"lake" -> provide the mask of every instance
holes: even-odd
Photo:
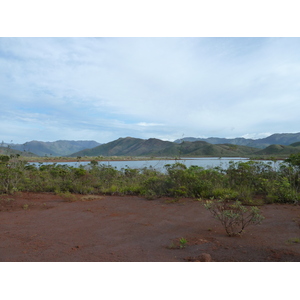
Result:
[[[233,157],[220,157],[222,158],[214,157],[210,157],[208,158],[185,158],[174,160],[176,159],[163,159],[151,160],[129,161],[99,161],[98,163],[113,167],[120,171],[123,168],[134,168],[138,169],[145,168],[153,168],[159,171],[164,172],[165,170],[164,166],[167,164],[173,164],[176,162],[182,163],[189,167],[193,165],[201,167],[208,169],[209,168],[220,167],[227,170],[230,161],[238,162],[242,161],[244,162],[249,161],[249,158]],[[89,165],[90,161],[84,162],[59,162],[55,164],[67,165],[75,167],[84,166]],[[260,161],[262,162],[275,164],[272,161],[264,160]],[[44,165],[49,164],[54,164],[51,162],[45,162]],[[277,165],[281,163],[277,161],[274,166],[279,166]],[[39,163],[32,163],[37,165]]]

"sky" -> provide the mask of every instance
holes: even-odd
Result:
[[[120,137],[153,138],[172,141],[184,137],[235,137],[260,138],[276,133],[299,132],[300,90],[300,38],[208,37],[151,37],[57,38],[19,38],[1,37],[0,42],[0,97],[1,101],[0,122],[0,138],[5,142],[22,143],[33,140],[47,141],[66,140],[94,140],[101,143],[107,143]]]

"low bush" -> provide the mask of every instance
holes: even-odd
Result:
[[[206,209],[208,209],[215,218],[220,221],[222,225],[223,225],[228,236],[236,236],[240,235],[244,232],[245,228],[251,224],[259,224],[264,218],[260,213],[258,207],[246,207],[242,205],[240,201],[231,202],[224,200],[211,201],[207,201],[204,205]]]

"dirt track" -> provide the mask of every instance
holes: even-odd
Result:
[[[38,261],[42,262],[67,261],[79,262],[84,261],[99,262],[103,261],[166,262],[209,260],[209,256],[202,253],[210,254],[212,261],[300,261],[300,244],[290,239],[300,238],[300,207],[292,205],[266,205],[260,208],[265,218],[261,225],[250,225],[242,237],[227,237],[224,229],[199,202],[191,199],[182,199],[177,202],[164,198],[153,200],[149,200],[139,197],[99,196],[79,196],[75,199],[64,199],[57,195],[45,193],[41,194],[25,193],[19,193],[15,195],[0,195],[0,261],[27,261],[31,262]],[[183,236],[187,241],[187,245],[183,249],[177,248],[179,240]]]

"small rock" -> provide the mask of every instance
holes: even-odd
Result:
[[[198,260],[201,262],[212,262],[212,260],[211,255],[206,253],[202,253],[202,254],[198,256]]]

